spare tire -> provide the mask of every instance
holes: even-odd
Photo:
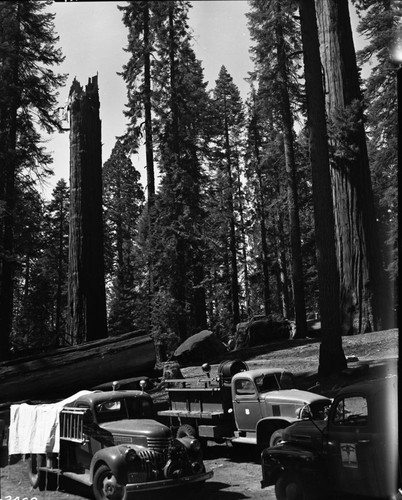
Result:
[[[242,371],[247,371],[248,367],[246,363],[239,359],[233,360],[226,360],[221,362],[218,368],[218,375],[221,381],[225,384],[230,384],[233,376],[238,373]]]
[[[188,424],[184,424],[179,427],[179,428],[176,435],[177,438],[188,437],[196,437],[197,434],[195,428]]]

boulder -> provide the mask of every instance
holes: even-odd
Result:
[[[174,352],[173,358],[179,362],[181,366],[205,363],[214,359],[219,355],[224,353],[227,351],[226,347],[220,339],[215,334],[208,330],[204,330],[186,339]]]
[[[236,349],[267,344],[272,341],[291,338],[292,334],[292,327],[291,322],[280,315],[276,314],[271,314],[267,316],[254,316],[249,322],[237,324],[236,333]]]

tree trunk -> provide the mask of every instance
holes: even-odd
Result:
[[[153,151],[152,119],[151,114],[152,107],[151,104],[151,86],[150,63],[150,52],[149,29],[149,7],[148,2],[144,2],[143,12],[144,26],[144,38],[143,42],[144,46],[144,103],[145,125],[145,133],[147,180],[148,206],[149,214],[154,204],[155,190],[154,164]]]
[[[342,346],[342,337],[339,302],[339,277],[337,272],[334,229],[335,225],[331,189],[328,142],[325,112],[325,100],[322,85],[321,66],[314,0],[300,0],[300,12],[304,57],[308,119],[310,134],[310,153],[312,173],[316,247],[319,288],[319,302],[321,321],[322,340],[320,349],[319,366],[319,375],[327,375],[338,372],[347,366]]]
[[[233,196],[233,186],[232,167],[231,150],[229,138],[229,129],[226,111],[226,96],[224,96],[225,102],[225,113],[224,122],[226,167],[228,187],[227,190],[227,194],[228,212],[230,220],[229,225],[229,241],[231,284],[231,293],[233,312],[233,320],[235,326],[240,322],[239,295],[238,273],[237,264],[237,252],[235,222]]]
[[[277,241],[278,287],[279,303],[281,307],[283,316],[288,319],[292,311],[291,309],[289,293],[289,284],[287,266],[286,245],[284,239],[283,216],[278,210],[277,215],[277,226],[278,232]]]
[[[169,51],[170,73],[170,83],[171,89],[170,104],[172,120],[171,128],[171,149],[173,160],[171,167],[171,172],[179,171],[181,167],[180,147],[179,126],[179,116],[177,86],[176,55],[176,46],[174,22],[174,1],[169,4]],[[178,319],[178,334],[182,342],[188,337],[187,320],[185,312],[186,306],[186,274],[185,243],[181,234],[176,233],[176,250],[175,275],[173,279],[172,294],[176,301],[179,308],[177,319]],[[178,213],[183,209],[182,205],[178,205]]]
[[[0,234],[2,238],[0,249],[2,256],[0,267],[0,323],[1,327],[0,342],[0,359],[7,359],[10,352],[10,338],[12,330],[15,263],[14,248],[14,213],[16,200],[15,183],[17,167],[16,149],[17,141],[17,114],[21,99],[19,81],[20,33],[20,2],[16,2],[15,7],[15,54],[11,55],[10,68],[11,87],[9,101],[4,107],[5,115],[4,122],[2,117],[2,127],[1,132],[2,136],[1,152],[4,160],[1,187],[3,191],[0,195],[4,205],[4,212]]]
[[[280,84],[280,101],[285,157],[287,184],[287,190],[290,230],[291,256],[291,263],[296,324],[296,331],[295,338],[302,338],[306,337],[307,331],[305,307],[304,286],[301,247],[298,196],[294,148],[293,119],[291,111],[289,94],[288,89],[289,82],[288,82],[287,57],[285,50],[285,42],[280,17],[280,5],[277,0],[277,6],[278,14],[276,24],[276,34],[278,69],[278,77]]]
[[[363,121],[361,96],[347,0],[321,0],[316,1],[320,40],[321,59],[325,72],[326,98],[328,118],[333,128],[332,145],[337,154],[331,157],[332,192],[334,203],[338,269],[340,278],[340,302],[343,334],[356,334],[375,330],[380,327],[382,308],[379,302],[387,291],[380,285],[382,268],[374,210],[374,206]]]
[[[104,275],[102,207],[101,123],[99,117],[99,102],[97,77],[92,77],[84,91],[75,79],[70,90],[70,220],[69,243],[69,294],[70,334],[74,344],[102,338],[107,336],[106,307]]]
[[[260,160],[260,152],[259,148],[260,142],[260,137],[257,124],[256,115],[253,120],[253,125],[252,130],[254,142],[254,150],[256,165],[256,172],[258,181],[257,212],[259,220],[260,229],[261,247],[262,274],[263,280],[264,312],[266,316],[271,313],[270,298],[269,273],[269,258],[267,240],[267,233],[265,221],[265,208],[263,192],[263,184]]]

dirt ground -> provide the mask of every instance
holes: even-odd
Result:
[[[347,385],[363,379],[372,379],[386,376],[391,373],[397,373],[398,347],[398,330],[391,330],[343,338],[344,353],[349,359],[347,373],[339,377],[321,380],[317,377],[319,341],[312,339],[279,342],[265,346],[261,346],[228,354],[228,357],[244,359],[251,369],[263,365],[287,368],[295,374],[300,388],[309,388],[315,386],[312,390],[332,397],[341,386]],[[204,457],[207,470],[213,470],[214,475],[203,487],[196,485],[189,489],[132,496],[139,500],[157,500],[182,499],[237,500],[247,499],[256,500],[275,500],[274,487],[260,489],[261,471],[258,452],[254,447],[245,447],[233,448],[229,445],[218,445],[210,443]],[[7,449],[3,446],[0,458],[0,500],[79,500],[83,498],[92,498],[90,491],[70,481],[61,482],[57,491],[33,491],[29,483],[27,471],[28,463],[20,457],[14,457],[8,463]],[[182,370],[185,376],[198,376],[201,372],[198,367],[190,367]],[[211,377],[216,373],[219,360],[212,367]],[[160,403],[164,396],[158,393],[155,399]]]

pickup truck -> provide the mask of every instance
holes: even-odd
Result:
[[[142,391],[126,390],[85,392],[60,404],[48,405],[11,405],[9,446],[10,454],[21,452],[31,454],[29,473],[31,485],[41,489],[64,476],[92,487],[96,500],[125,500],[129,492],[145,492],[203,482],[214,474],[205,471],[200,443],[194,438],[189,437],[173,438],[170,429],[153,419],[153,406],[151,397]]]
[[[203,365],[204,375],[200,378],[166,380],[169,403],[169,409],[158,412],[159,417],[166,419],[169,426],[177,431],[177,435],[197,436],[204,445],[208,440],[219,442],[229,441],[233,444],[255,444],[262,448],[276,443],[281,437],[284,428],[301,418],[303,409],[308,405],[314,418],[321,418],[331,403],[330,399],[314,393],[296,389],[293,375],[288,371],[278,368],[262,368],[249,370],[247,364],[240,360],[226,360],[219,365],[217,378],[210,377],[210,368],[208,364]]]
[[[282,439],[276,446],[265,449],[262,453],[262,479],[261,484],[263,488],[274,484],[277,500],[337,499],[344,496],[357,495],[363,499],[374,498],[402,499],[401,490],[398,491],[398,432],[397,376],[389,376],[388,378],[354,384],[341,389],[334,399],[327,418],[321,421],[312,421],[307,407],[304,412],[306,419],[287,427],[283,432]]]

